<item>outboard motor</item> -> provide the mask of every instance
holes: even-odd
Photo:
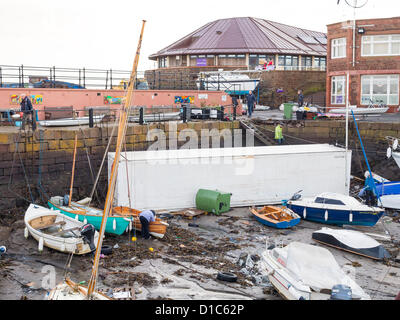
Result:
[[[301,198],[301,194],[300,193],[304,190],[301,190],[297,192],[290,198],[290,200],[295,201],[300,199]]]
[[[352,300],[352,290],[349,286],[341,285],[334,285],[332,289],[330,300]]]
[[[96,247],[94,243],[95,227],[91,224],[87,224],[83,226],[82,227],[80,231],[80,232],[84,242],[88,244],[89,244],[92,254],[96,249]]]
[[[68,206],[69,204],[69,195],[64,195],[63,200],[63,204],[64,206]]]

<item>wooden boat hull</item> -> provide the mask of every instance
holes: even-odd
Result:
[[[55,204],[48,200],[48,206],[52,209],[60,211],[63,214],[71,218],[94,225],[95,229],[99,230],[101,226],[103,211],[99,209],[89,207],[72,202],[71,204],[73,208],[63,206],[59,206]],[[130,221],[129,217],[124,217],[112,216],[107,219],[105,232],[111,234],[122,235],[129,227]]]
[[[254,209],[256,208],[250,208],[251,214],[255,217],[257,221],[267,226],[275,228],[282,229],[290,228],[296,225],[301,221],[300,216],[295,213],[291,210],[287,208],[281,208],[273,206],[267,206],[259,210]]]
[[[30,234],[33,238],[39,242],[39,251],[41,251],[43,246],[45,246],[64,253],[73,253],[76,255],[83,255],[91,252],[89,244],[85,243],[81,237],[63,237],[54,235],[61,232],[53,233],[42,231],[48,228],[63,228],[64,230],[75,229],[79,229],[86,224],[77,221],[57,212],[37,205],[31,204],[27,210],[24,219],[26,227],[25,235],[26,237]],[[95,245],[97,244],[98,234],[96,231],[94,241]]]
[[[117,207],[113,208],[113,213],[115,213],[119,215],[132,217],[133,224],[133,228],[137,231],[141,231],[142,226],[140,222],[139,215],[141,211],[134,209],[126,207]],[[168,225],[169,224],[165,222],[160,219],[161,218],[156,218],[156,221],[149,224],[149,233],[153,236],[159,238],[163,238],[166,232]]]
[[[64,282],[58,285],[47,294],[45,298],[47,300],[87,300],[87,287],[82,285],[77,284],[67,278]],[[100,292],[94,291],[92,300],[114,300]]]

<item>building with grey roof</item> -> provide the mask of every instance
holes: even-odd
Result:
[[[241,17],[212,21],[156,53],[149,56],[150,59],[158,62],[158,69],[187,67],[194,68],[233,68],[254,70],[264,68],[268,65],[272,65],[275,70],[325,70],[326,62],[327,38],[325,33],[307,30],[279,23],[257,18],[247,17]]]

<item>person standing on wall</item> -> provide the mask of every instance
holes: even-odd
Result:
[[[22,118],[22,122],[21,126],[24,131],[25,129],[26,122],[29,120],[32,125],[33,117],[33,109],[32,104],[28,96],[24,93],[20,95],[21,101],[20,103],[21,111],[23,113]]]
[[[275,128],[275,141],[276,139],[278,144],[282,144],[283,140],[282,128],[281,124],[278,123]]]
[[[249,91],[249,93],[246,97],[248,109],[248,117],[251,118],[254,109],[254,105],[256,101],[256,97],[255,96],[252,92],[253,91]]]
[[[142,228],[141,229],[142,237],[146,240],[150,239],[149,227],[149,223],[157,221],[155,219],[156,214],[154,210],[143,210],[139,215],[139,219],[141,223]]]
[[[302,90],[298,90],[298,107],[302,107],[304,102],[304,98]]]

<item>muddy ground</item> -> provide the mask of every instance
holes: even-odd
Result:
[[[220,216],[202,215],[191,220],[178,216],[168,219],[170,225],[164,239],[142,240],[139,233],[126,233],[121,236],[106,235],[105,244],[115,247],[111,255],[105,256],[101,259],[98,284],[100,289],[110,293],[112,289],[134,287],[135,299],[183,299],[187,300],[210,299],[232,300],[237,299],[264,299],[268,300],[281,299],[265,278],[260,275],[257,265],[261,251],[269,244],[285,245],[293,241],[300,241],[317,245],[311,238],[312,232],[320,229],[323,225],[302,220],[297,226],[289,230],[279,230],[263,226],[250,216],[248,208],[236,208]],[[7,254],[0,257],[0,299],[25,299],[40,300],[45,297],[48,285],[52,283],[47,276],[50,269],[56,270],[56,283],[61,282],[65,274],[68,255],[47,248],[39,255],[37,248],[39,243],[31,237],[24,239],[23,210],[2,212],[0,222],[0,245],[7,245]],[[393,300],[400,290],[400,264],[393,259],[385,262],[380,262],[335,249],[329,248],[342,268],[354,276],[356,281],[374,300]],[[399,258],[400,229],[399,214],[391,213],[381,219],[376,226],[353,228],[360,231],[392,237],[390,241],[377,238],[395,257]],[[68,271],[72,280],[79,282],[88,281],[91,271],[91,256],[74,256]],[[238,276],[237,282],[233,283],[217,280],[218,271],[232,272]],[[133,236],[137,236],[137,241],[132,241]]]

